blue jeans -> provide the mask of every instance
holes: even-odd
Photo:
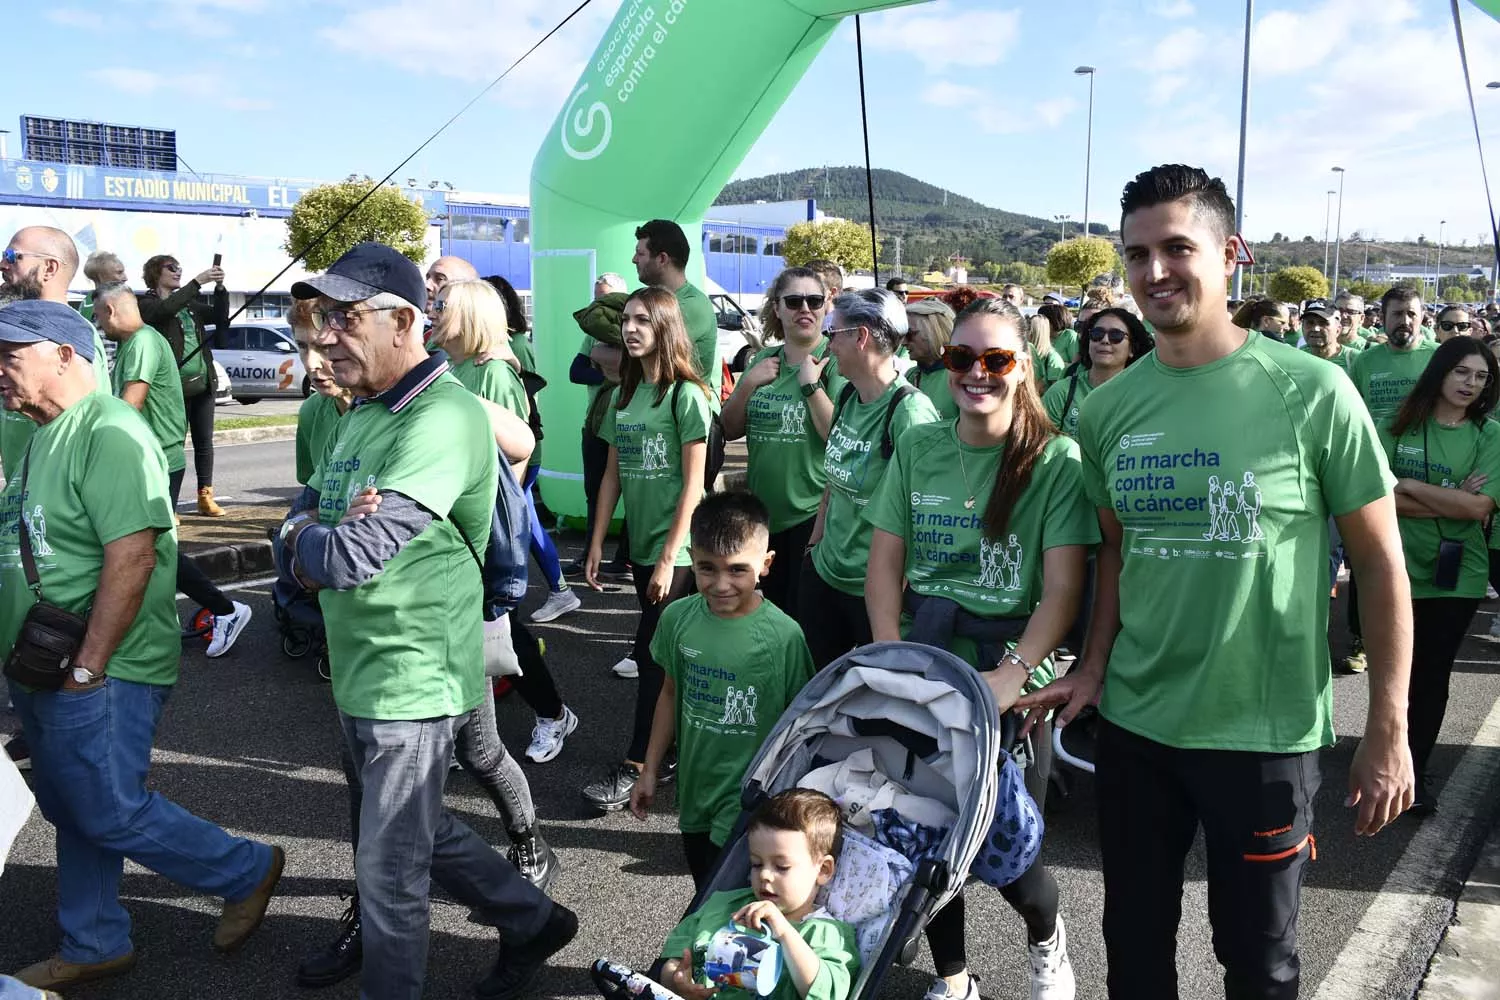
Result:
[[[544,575],[549,591],[558,592],[565,589],[560,562],[554,541],[542,525],[535,504],[532,488],[540,472],[540,465],[532,465],[528,469],[523,482],[523,489],[528,510],[530,533],[530,553]]]
[[[155,731],[171,687],[109,679],[87,692],[29,692],[12,683],[9,690],[32,753],[34,794],[44,817],[56,827],[61,956],[67,961],[86,964],[115,959],[132,951],[130,918],[117,897],[125,858],[129,859],[188,888],[235,902],[249,896],[270,869],[271,847],[230,834],[144,787]]]
[[[42,991],[26,985],[11,977],[4,975],[0,975],[0,1000],[42,1000],[44,995]]]
[[[339,715],[359,789],[360,805],[356,871],[364,945],[361,1000],[417,1000],[422,994],[429,941],[429,886],[433,877],[455,899],[472,910],[471,920],[497,927],[510,942],[522,943],[539,933],[551,912],[552,903],[499,854],[444,807],[443,792],[456,735],[475,718],[473,711],[460,716],[408,721],[382,721]]]

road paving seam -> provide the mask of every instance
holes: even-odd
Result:
[[[1442,789],[1441,810],[1421,825],[1313,996],[1313,1000],[1407,1000],[1413,995],[1450,920],[1457,890],[1492,827],[1494,810],[1489,796],[1494,784],[1494,751],[1500,747],[1500,703],[1497,699]]]

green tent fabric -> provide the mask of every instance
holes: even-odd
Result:
[[[1472,0],[1475,6],[1487,13],[1498,20],[1500,20],[1500,0]]]

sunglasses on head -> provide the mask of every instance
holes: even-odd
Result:
[[[786,294],[781,297],[781,302],[786,309],[793,311],[799,311],[805,307],[810,310],[815,311],[822,308],[826,301],[826,296],[821,294]]]
[[[994,348],[978,352],[963,345],[947,345],[942,352],[942,362],[948,370],[958,373],[968,373],[977,360],[988,374],[998,376],[1005,376],[1014,368],[1017,358],[1016,352],[1004,349]]]
[[[1466,333],[1470,330],[1472,325],[1470,322],[1442,321],[1439,325],[1440,329],[1445,332],[1457,332]]]
[[[1095,327],[1089,331],[1089,339],[1094,342],[1102,342],[1107,338],[1110,344],[1120,344],[1127,336],[1127,331],[1116,329]]]

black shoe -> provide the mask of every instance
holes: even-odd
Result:
[[[634,764],[625,761],[608,770],[599,781],[584,786],[581,792],[584,799],[592,805],[604,811],[617,811],[629,803],[632,790],[639,779],[639,770]]]
[[[519,836],[512,844],[507,854],[507,858],[517,871],[543,893],[548,893],[552,884],[560,872],[560,861],[544,839],[534,833]]]
[[[525,994],[536,975],[552,955],[566,947],[578,933],[578,921],[575,913],[554,901],[551,913],[540,932],[531,939],[519,945],[511,945],[502,940],[498,959],[493,971],[476,987],[475,994],[483,1000],[511,1000]]]
[[[663,760],[657,782],[658,786],[672,783],[676,779],[679,763],[677,752],[673,748]]]
[[[562,566],[562,573],[566,576],[583,576],[585,572],[585,564],[583,558],[578,558]]]
[[[297,979],[299,985],[306,988],[323,988],[337,984],[360,970],[362,963],[362,938],[358,894],[354,893],[339,922],[339,934],[322,951],[302,963],[298,970]]]
[[[5,751],[18,770],[27,770],[31,768],[31,757],[28,743],[23,735],[17,734],[5,744]]]
[[[624,560],[614,560],[607,563],[603,563],[598,571],[601,578],[628,581],[633,580],[633,571],[629,562]]]

